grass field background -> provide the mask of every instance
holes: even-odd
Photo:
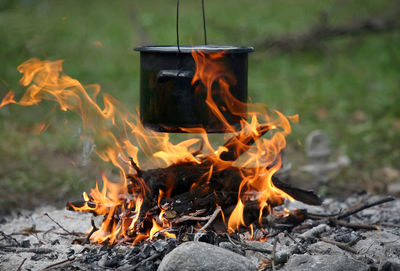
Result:
[[[330,136],[335,154],[348,154],[353,164],[339,173],[332,182],[333,187],[354,183],[358,188],[382,192],[387,183],[395,181],[400,164],[400,30],[382,34],[369,34],[330,40],[318,49],[296,52],[282,52],[256,47],[249,60],[249,92],[253,101],[262,102],[288,115],[299,113],[301,121],[293,126],[293,133],[289,137],[289,151],[287,157],[295,169],[305,163],[304,146],[305,136],[315,129],[321,129]],[[103,91],[116,97],[134,112],[139,102],[139,54],[132,50],[134,46],[156,44],[175,44],[175,1],[122,1],[2,0],[0,6],[0,98],[12,88],[20,98],[25,89],[19,85],[20,76],[15,67],[33,57],[52,60],[64,59],[64,72],[84,84],[100,83]],[[75,197],[93,185],[101,167],[94,159],[86,166],[75,166],[71,163],[80,159],[83,145],[79,138],[79,126],[72,115],[50,112],[51,102],[27,108],[11,105],[0,110],[0,210],[16,207],[30,208],[43,203],[61,203],[67,198]],[[327,14],[329,22],[334,25],[347,24],[356,20],[389,13],[400,6],[398,1],[359,0],[335,1],[298,0],[206,1],[208,43],[251,46],[271,35],[303,32],[317,24],[322,14]],[[202,43],[201,1],[181,1],[180,28],[182,45]],[[47,119],[53,120],[49,130],[36,136],[38,123]],[[72,124],[65,126],[66,120]]]

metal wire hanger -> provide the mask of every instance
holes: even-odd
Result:
[[[180,47],[179,32],[179,8],[180,0],[177,0],[177,8],[176,15],[177,13],[176,20],[176,28],[177,44],[178,52],[181,53]],[[202,15],[203,23],[204,41],[204,45],[208,45],[207,40],[206,24],[205,9],[204,0],[201,1],[202,5]]]

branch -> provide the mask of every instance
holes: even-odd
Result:
[[[336,26],[327,24],[326,19],[321,21],[318,25],[312,27],[308,30],[300,34],[286,33],[280,35],[268,37],[261,41],[257,42],[255,47],[259,47],[261,49],[267,49],[274,48],[280,51],[301,51],[317,47],[324,41],[336,38],[351,36],[355,36],[373,33],[384,33],[400,29],[400,19],[399,12],[394,12],[394,14],[386,16],[378,16],[361,20],[350,22],[344,25]]]
[[[342,219],[352,215],[365,209],[378,205],[388,202],[392,201],[395,199],[391,196],[389,196],[378,200],[371,203],[368,203],[368,202],[352,210],[350,210],[342,214],[337,217],[338,219]]]
[[[334,245],[335,245],[340,248],[347,251],[351,252],[355,254],[358,254],[359,252],[358,250],[351,247],[348,244],[331,240],[325,238],[321,238],[321,241]]]
[[[271,129],[270,125],[266,124],[262,124],[257,127],[257,134],[253,133],[248,134],[246,131],[242,130],[238,135],[234,136],[227,141],[223,146],[229,150],[220,155],[220,159],[227,161],[233,161],[237,160],[240,155],[249,150],[249,149],[255,142],[257,140],[261,137]]]

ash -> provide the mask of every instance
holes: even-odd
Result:
[[[400,200],[396,199],[368,207],[368,203],[376,203],[388,197],[365,195],[350,196],[345,202],[326,198],[321,206],[310,206],[294,201],[275,208],[295,210],[303,215],[276,219],[273,215],[269,215],[269,237],[263,242],[246,240],[250,236],[247,228],[236,234],[216,233],[211,230],[201,234],[185,231],[176,239],[156,240],[147,240],[133,246],[120,245],[110,246],[103,246],[87,243],[86,233],[90,231],[92,215],[72,212],[65,210],[57,210],[51,207],[43,207],[30,212],[24,211],[1,220],[0,229],[0,270],[160,270],[383,270],[400,270]],[[100,225],[101,217],[95,219],[95,224]]]

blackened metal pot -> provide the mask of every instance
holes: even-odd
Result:
[[[219,86],[212,86],[210,90],[199,80],[194,85],[193,78],[196,71],[196,64],[192,55],[193,50],[199,51],[204,55],[212,59],[212,54],[224,53],[218,58],[219,64],[223,63],[227,74],[232,75],[235,80],[227,80],[232,99],[246,103],[248,94],[247,87],[248,63],[248,53],[255,50],[251,47],[218,46],[208,45],[201,46],[148,46],[138,47],[134,49],[140,52],[140,118],[145,127],[156,131],[163,132],[185,133],[187,128],[203,128],[209,133],[221,133],[229,131],[222,121],[212,111],[206,102],[207,92],[211,90],[213,100],[220,111],[229,124],[236,129],[240,129],[240,120],[246,117],[247,108],[243,105],[239,111],[232,112],[228,110],[230,101],[223,95],[218,92]]]

